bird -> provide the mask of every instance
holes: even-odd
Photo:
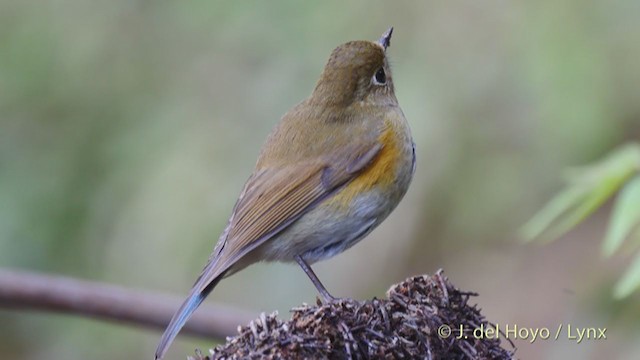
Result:
[[[255,168],[244,186],[232,211],[227,224],[205,266],[185,300],[172,318],[157,347],[154,359],[161,359],[185,323],[221,279],[259,261],[297,262],[312,282],[325,303],[337,300],[326,289],[312,269],[310,264],[330,258],[350,248],[367,235],[389,215],[406,193],[415,172],[415,147],[409,125],[395,96],[393,79],[387,55],[393,31],[392,26],[376,41],[357,40],[344,43],[333,50],[310,96],[289,110],[271,132],[261,149]]]

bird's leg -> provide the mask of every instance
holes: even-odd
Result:
[[[298,263],[302,269],[307,275],[310,279],[322,297],[324,301],[324,303],[328,303],[332,302],[337,299],[329,293],[314,272],[310,266],[300,255],[296,255],[295,259]]]

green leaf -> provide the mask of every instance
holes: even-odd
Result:
[[[640,147],[632,144],[618,149],[602,160],[592,165],[573,170],[570,175],[570,185],[554,198],[524,226],[520,232],[520,237],[525,241],[531,241],[544,235],[544,240],[554,240],[559,237],[582,221],[591,214],[619,189],[640,167]]]
[[[588,189],[583,186],[576,185],[567,187],[560,193],[554,197],[551,201],[530,220],[523,226],[520,232],[520,238],[527,242],[531,241],[537,238],[546,230],[563,214],[578,203],[587,193]]]
[[[623,242],[630,234],[634,228],[640,221],[640,176],[636,176],[624,186],[619,195],[613,209],[609,226],[603,245],[603,252],[605,256],[609,256],[619,249]]]
[[[630,144],[617,149],[601,160],[589,166],[571,169],[567,177],[569,184],[537,213],[520,231],[520,237],[527,242],[544,236],[545,240],[554,240],[575,226],[591,214],[622,187],[615,204],[602,248],[603,253],[608,256],[619,250],[627,238],[634,237],[630,242],[633,248],[640,247],[640,196],[640,145]],[[640,252],[623,277],[619,280],[614,289],[614,297],[624,298],[640,288]]]
[[[611,176],[604,179],[572,210],[560,219],[558,223],[550,228],[546,237],[550,239],[555,239],[561,236],[591,214],[610,197],[617,191],[625,179],[615,176]]]
[[[629,144],[616,149],[602,159],[589,165],[571,168],[566,171],[565,177],[569,182],[584,183],[596,183],[602,180],[603,177],[618,177],[622,178],[630,176],[634,173],[640,171],[640,146],[633,144]]]
[[[638,254],[633,262],[627,271],[620,280],[619,280],[614,289],[614,297],[620,299],[627,297],[640,287],[640,254]]]

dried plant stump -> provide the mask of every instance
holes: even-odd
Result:
[[[292,309],[292,318],[285,322],[277,318],[276,314],[268,315],[263,314],[247,326],[240,327],[238,336],[228,338],[226,344],[217,346],[204,355],[198,351],[192,359],[200,360],[223,359],[445,359],[512,359],[515,351],[512,344],[508,345],[511,350],[503,348],[499,338],[479,338],[472,336],[459,336],[460,325],[470,333],[481,325],[491,326],[475,305],[468,305],[469,298],[478,294],[461,291],[452,286],[440,270],[433,276],[415,276],[391,287],[387,292],[387,299],[375,299],[367,301],[358,301],[350,299],[341,299],[329,304],[322,304],[318,301],[317,306],[304,306]]]

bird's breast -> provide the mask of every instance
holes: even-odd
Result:
[[[408,126],[403,117],[397,120],[391,119],[385,119],[384,128],[378,138],[378,142],[382,144],[382,148],[371,164],[362,171],[359,175],[340,190],[325,203],[326,206],[335,207],[346,210],[352,206],[355,198],[369,192],[374,192],[381,195],[384,200],[381,206],[390,206],[389,212],[395,207],[407,190],[413,174],[412,170],[414,161],[413,144]]]
[[[293,261],[296,255],[301,255],[310,263],[329,258],[351,247],[365,236],[384,220],[398,204],[406,192],[413,174],[413,144],[408,126],[403,116],[392,116],[385,120],[377,141],[384,145],[373,161],[350,182],[331,196],[317,205],[277,236],[277,241],[269,241],[259,248],[260,260]]]

